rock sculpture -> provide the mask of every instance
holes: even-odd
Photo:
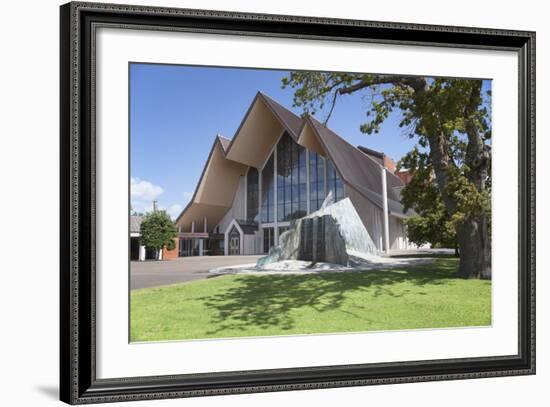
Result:
[[[350,251],[371,255],[378,254],[372,239],[361,220],[350,199],[346,198],[334,203],[330,192],[325,201],[319,210],[292,222],[288,230],[279,237],[279,245],[272,248],[267,256],[260,258],[256,265],[260,267],[267,264],[284,260],[300,260],[311,261],[312,263],[323,262],[348,266]]]

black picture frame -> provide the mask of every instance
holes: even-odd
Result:
[[[350,20],[122,5],[73,2],[60,6],[60,184],[60,399],[71,404],[107,402],[338,387],[531,374],[535,374],[535,32]],[[394,44],[515,51],[519,57],[519,189],[518,193],[519,205],[519,352],[515,355],[442,360],[293,368],[284,369],[107,379],[96,379],[95,316],[95,122],[95,83],[93,38],[97,27],[109,25],[131,29],[168,30],[260,36],[369,42]]]

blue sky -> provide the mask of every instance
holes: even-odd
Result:
[[[142,212],[150,210],[153,200],[157,200],[160,208],[165,209],[175,218],[191,198],[217,133],[232,138],[257,91],[262,91],[297,114],[302,114],[301,110],[292,107],[293,89],[281,89],[281,78],[287,75],[288,71],[144,64],[130,64],[131,199],[133,209]],[[414,146],[415,142],[404,135],[403,130],[398,127],[399,115],[395,113],[386,120],[380,133],[375,135],[364,135],[359,130],[359,126],[367,120],[365,115],[369,100],[362,94],[358,93],[340,98],[328,125],[342,137],[354,145],[363,145],[385,153],[397,161]],[[325,116],[324,112],[318,112],[317,117],[322,120]]]

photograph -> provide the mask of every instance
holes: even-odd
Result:
[[[279,393],[264,399],[277,405],[297,393],[329,393],[336,388],[383,405],[398,391],[402,402],[426,401],[424,385],[441,389],[432,396],[438,403],[450,393],[472,395],[458,387],[487,386],[527,382],[536,372],[536,206],[536,26],[526,11],[517,10],[495,25],[492,10],[476,3],[476,13],[456,9],[456,21],[439,9],[379,6],[338,13],[327,4],[287,9],[256,10],[247,5],[238,9],[165,6],[144,3],[139,5],[72,2],[59,6],[59,57],[59,185],[59,399],[70,404],[172,399],[230,395],[237,404],[251,393]],[[503,392],[485,391],[475,397],[489,404],[496,393],[518,405],[528,390],[505,397]]]
[[[129,339],[131,343],[297,335],[345,334],[384,331],[484,327],[492,326],[492,253],[491,244],[492,80],[488,78],[422,76],[371,72],[339,72],[128,62],[129,161],[128,198]]]

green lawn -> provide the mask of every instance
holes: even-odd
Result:
[[[400,269],[344,273],[340,272],[302,275],[229,275],[175,285],[131,291],[131,341],[143,341],[300,334],[468,326],[485,326],[491,324],[491,281],[455,279],[457,259],[443,258],[428,264]]]

